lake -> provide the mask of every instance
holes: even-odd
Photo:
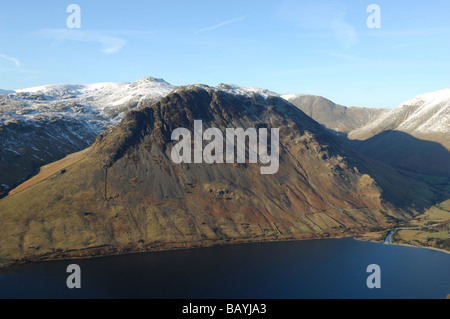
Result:
[[[215,298],[234,299],[247,298],[275,299],[322,298],[443,298],[450,293],[450,255],[443,252],[419,248],[358,241],[350,238],[340,239],[329,239],[242,244],[185,250],[153,252],[78,260],[54,261],[17,266],[0,271],[0,298],[187,298],[194,299]],[[81,268],[81,289],[69,289],[66,285],[66,267],[71,264],[78,264]],[[365,271],[369,264],[378,264],[381,270],[381,288],[369,289],[365,282],[370,274]]]

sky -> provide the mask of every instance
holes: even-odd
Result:
[[[397,0],[331,0],[327,1],[273,0],[242,0],[238,1],[196,0],[128,0],[14,1],[0,0],[0,89],[16,89],[49,84],[82,84],[102,82],[132,82],[146,76],[161,78],[174,85],[227,83],[264,88],[282,94],[311,94],[323,96],[340,105],[391,108],[412,97],[424,93],[450,87],[450,0],[411,1]],[[66,12],[71,3],[80,7],[80,28],[69,28],[67,21],[73,12]],[[379,28],[369,28],[367,22],[373,11],[367,12],[367,7],[375,3],[380,10]]]

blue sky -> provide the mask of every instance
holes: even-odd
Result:
[[[174,85],[201,83],[212,85],[227,83],[265,88],[280,93],[298,93],[322,95],[339,104],[390,108],[418,94],[450,87],[450,0],[411,1],[395,0],[266,1],[243,0],[239,1],[153,0],[103,1],[60,0],[46,1],[2,1],[0,13],[0,89],[15,89],[47,84],[64,83],[87,83],[121,81],[132,82],[146,76],[162,78]],[[69,29],[66,24],[68,4],[79,4],[81,11],[81,29]],[[381,7],[381,29],[369,29],[365,22],[370,15],[365,9],[373,2]]]

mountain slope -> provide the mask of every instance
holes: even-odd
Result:
[[[125,112],[137,107],[142,100],[155,101],[171,92],[175,87],[159,79],[147,77],[132,83],[101,83],[85,85],[50,85],[19,90],[5,95],[0,95],[0,195],[32,175],[41,166],[59,159],[73,152],[81,150],[91,145],[97,135],[105,129],[119,123]]]
[[[384,131],[393,130],[404,132],[419,138],[432,140],[440,143],[450,150],[450,140],[448,137],[450,134],[450,89],[446,89],[420,95],[404,102],[397,107],[384,114],[375,120],[349,134],[349,138],[362,140],[370,138]]]
[[[16,92],[12,90],[6,90],[0,89],[0,95],[7,94],[11,94]]]
[[[366,125],[347,134],[350,139],[355,140],[354,144],[357,150],[367,155],[390,164],[413,171],[429,174],[450,176],[450,88],[421,95],[404,102],[396,108],[385,113]]]
[[[329,129],[339,132],[347,134],[367,124],[380,115],[388,111],[387,110],[370,108],[356,107],[347,107],[336,104],[329,100],[320,96],[300,94],[290,94],[288,95],[280,95],[285,99],[300,109],[309,116]]]
[[[0,263],[4,265],[30,260],[98,255],[146,250],[209,245],[228,242],[290,238],[345,236],[364,231],[371,226],[388,225],[398,219],[406,219],[432,203],[436,190],[354,152],[320,125],[295,107],[281,98],[250,89],[243,89],[230,93],[231,88],[221,89],[198,85],[180,88],[155,103],[143,101],[139,110],[129,112],[120,124],[98,136],[96,142],[88,149],[42,168],[41,173],[21,185],[0,201],[0,222],[5,230],[0,233]],[[174,164],[171,158],[172,141],[171,134],[176,128],[187,128],[192,131],[194,120],[203,120],[203,129],[215,127],[224,132],[226,128],[280,128],[280,169],[276,175],[260,175],[261,164]]]

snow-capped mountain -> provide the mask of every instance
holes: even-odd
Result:
[[[161,79],[146,77],[133,83],[119,82],[112,82],[81,85],[48,85],[5,92],[4,96],[0,96],[0,125],[16,122],[21,122],[31,121],[38,122],[42,120],[60,119],[64,117],[73,118],[79,120],[87,120],[92,124],[102,127],[108,127],[119,123],[125,112],[134,108],[143,100],[155,101],[168,94],[177,88]],[[202,87],[221,90],[238,95],[249,95],[256,94],[266,98],[270,96],[279,96],[278,94],[264,89],[249,87],[242,87],[230,84],[220,84],[214,87],[203,85],[195,85]]]
[[[232,84],[224,84],[222,83],[214,87],[214,89],[225,91],[232,94],[245,96],[258,95],[266,99],[269,97],[279,97],[281,96],[277,93],[265,89],[253,87],[244,87]]]
[[[175,87],[161,79],[147,77],[132,83],[120,82],[116,83],[112,82],[81,85],[48,85],[17,90],[4,96],[0,97],[0,106],[8,105],[7,109],[3,108],[0,114],[0,123],[4,124],[14,120],[25,121],[40,118],[49,118],[63,116],[79,118],[83,116],[100,123],[104,121],[106,125],[118,123],[125,112],[134,107],[143,99],[157,100],[171,92]]]
[[[450,150],[450,88],[420,95],[404,102],[397,107],[381,115],[373,121],[349,134],[350,139],[367,139],[384,131],[393,130],[407,133],[417,137],[439,142]]]
[[[0,196],[13,187],[36,173],[40,167],[91,145],[99,133],[119,123],[123,117],[125,113],[144,104],[148,105],[167,95],[177,88],[161,79],[146,77],[133,83],[119,82],[113,82],[78,85],[65,84],[40,86],[12,91],[1,91],[0,100]],[[193,86],[202,87],[207,87],[213,90],[220,90],[237,95],[251,96],[266,99],[270,96],[278,96],[278,94],[263,89],[226,84],[220,84],[214,87],[199,84]]]
[[[82,85],[48,85],[17,90],[0,95],[0,196],[3,189],[8,189],[34,174],[40,166],[61,158],[68,154],[82,149],[90,145],[101,131],[119,123],[125,112],[137,107],[143,100],[153,102],[170,93],[175,87],[161,79],[146,77],[132,83],[102,83]]]

